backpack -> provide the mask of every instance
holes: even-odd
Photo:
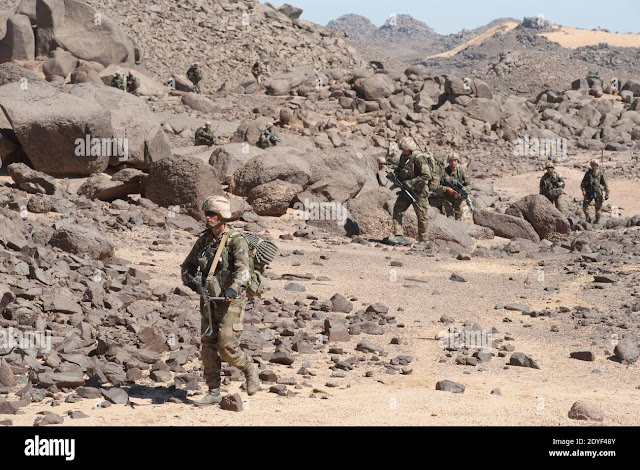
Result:
[[[433,175],[433,179],[429,183],[429,190],[434,191],[440,184],[440,182],[445,173],[446,166],[445,161],[441,159],[432,154],[426,152],[422,154],[428,163]]]
[[[274,259],[278,251],[278,247],[274,244],[250,233],[238,232],[232,232],[229,237],[230,240],[237,236],[243,236],[249,245],[250,255],[250,261],[251,281],[246,292],[248,298],[259,297],[268,289],[268,280],[264,275],[266,268]]]

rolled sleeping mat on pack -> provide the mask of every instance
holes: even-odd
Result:
[[[248,243],[250,250],[255,252],[255,257],[258,262],[264,265],[270,264],[275,258],[278,252],[278,247],[271,242],[262,239],[254,234],[245,233],[243,234]]]

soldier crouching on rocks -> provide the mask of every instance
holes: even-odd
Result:
[[[253,363],[251,356],[241,349],[239,342],[243,329],[243,318],[246,301],[246,289],[251,281],[251,264],[249,246],[242,233],[227,226],[224,222],[231,218],[230,202],[222,196],[213,196],[206,199],[203,205],[207,227],[194,246],[182,265],[182,280],[186,286],[201,293],[201,302],[202,358],[205,378],[209,391],[206,396],[192,403],[199,405],[208,405],[220,403],[222,399],[220,392],[222,360],[244,371],[246,377],[247,393],[251,396],[259,391],[260,382],[257,365]]]

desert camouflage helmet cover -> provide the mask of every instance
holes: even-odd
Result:
[[[224,219],[231,219],[231,211],[230,202],[225,198],[221,196],[209,196],[204,202],[202,208],[203,212],[214,212],[220,215]]]
[[[450,154],[448,157],[448,162],[450,162],[454,160],[456,160],[460,161],[460,159],[458,155],[454,153],[455,154]]]
[[[410,150],[412,151],[417,149],[417,145],[415,141],[412,137],[408,136],[402,138],[399,144],[399,147],[403,150]]]
[[[545,169],[554,168],[555,168],[553,163],[552,161],[548,161],[545,165]]]
[[[598,166],[600,165],[600,163],[598,159],[593,159],[590,161],[590,165],[594,165],[594,164]]]

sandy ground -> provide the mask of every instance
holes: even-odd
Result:
[[[518,26],[518,23],[514,22],[506,22],[506,23],[493,27],[481,34],[448,51],[430,56],[424,59],[425,60],[441,57],[451,57],[468,47],[482,44],[488,39],[497,34],[504,34],[512,30]]]
[[[272,267],[274,273],[312,274],[331,278],[328,282],[305,281],[306,292],[291,292],[283,289],[290,281],[273,281],[268,297],[305,301],[309,293],[324,300],[339,292],[353,299],[355,309],[377,302],[387,305],[400,324],[387,326],[384,336],[357,335],[348,343],[336,344],[346,350],[343,359],[350,357],[358,341],[366,339],[386,348],[385,362],[400,354],[414,356],[412,375],[389,375],[383,367],[365,361],[343,378],[333,377],[326,351],[303,355],[290,367],[267,365],[281,377],[293,377],[322,391],[313,393],[311,387],[290,390],[301,393],[291,399],[268,392],[268,385],[250,399],[235,380],[224,391],[242,393],[247,409],[240,413],[225,412],[217,407],[199,408],[184,404],[158,403],[158,397],[167,397],[168,385],[144,379],[141,385],[148,386],[149,395],[132,397],[133,406],[117,405],[98,409],[93,399],[51,407],[49,398],[12,417],[14,425],[32,425],[39,410],[53,411],[65,417],[68,410],[81,410],[90,416],[84,419],[65,418],[65,426],[126,425],[301,425],[305,426],[324,425],[553,425],[586,426],[595,424],[570,420],[566,414],[576,400],[583,399],[598,404],[605,413],[604,425],[638,425],[640,421],[640,372],[637,364],[629,367],[607,359],[613,348],[612,339],[595,327],[577,328],[567,312],[554,318],[527,316],[517,312],[494,308],[496,304],[523,303],[534,309],[581,305],[614,311],[630,299],[622,286],[613,285],[605,291],[587,288],[593,277],[564,275],[562,267],[576,255],[556,255],[545,258],[544,280],[538,280],[540,257],[459,261],[447,254],[410,253],[408,249],[355,245],[340,237],[323,241],[277,241],[284,256],[277,258]],[[508,358],[493,357],[489,363],[474,367],[455,365],[456,353],[444,363],[445,353],[433,336],[446,327],[437,320],[445,313],[453,316],[460,329],[464,320],[488,330],[494,327],[499,331],[492,339],[515,338],[505,342],[532,356],[542,369],[507,367]],[[151,285],[179,286],[178,268],[196,238],[183,232],[173,231],[171,252],[151,252],[148,247],[157,236],[145,226],[114,240],[118,255],[139,264],[152,275]],[[501,179],[494,183],[501,193],[523,196],[537,191],[538,172]],[[612,201],[620,196],[627,215],[640,212],[640,205],[630,197],[622,199],[632,182],[612,180]],[[297,222],[288,218],[268,218],[271,236],[294,232]],[[447,378],[467,386],[464,395],[434,390],[436,382]],[[572,195],[581,177],[580,170],[559,167]],[[569,359],[570,351],[593,350],[598,355],[595,363]],[[295,373],[306,360],[315,376],[305,378]],[[467,283],[448,280],[453,271],[467,277]],[[505,244],[505,239],[483,241],[486,246]],[[390,345],[392,337],[404,338],[407,344]],[[186,368],[198,372],[198,360],[190,362]],[[546,292],[545,286],[560,286],[560,292]],[[304,256],[290,255],[295,250],[304,250]],[[336,388],[326,387],[328,380],[339,384]],[[401,261],[402,267],[391,267],[391,261]],[[559,326],[559,332],[550,332],[551,325]],[[364,377],[368,370],[374,371],[374,377]],[[490,393],[499,388],[501,395]]]
[[[542,33],[540,35],[567,48],[574,49],[585,46],[594,45],[601,43],[605,43],[615,47],[640,47],[640,34],[626,33],[616,33],[601,31],[595,31],[561,26],[557,27],[557,31]]]

